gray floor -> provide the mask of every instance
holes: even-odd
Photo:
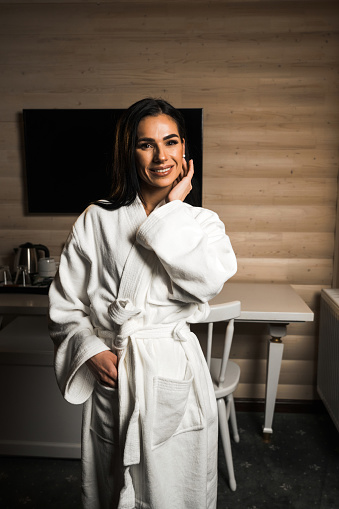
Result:
[[[228,486],[226,468],[223,452],[219,446],[219,468],[218,509],[281,509],[285,508],[302,509],[314,508],[321,509],[339,509],[339,434],[326,412],[314,413],[276,413],[274,421],[274,434],[271,443],[264,443],[261,435],[262,413],[237,411],[237,415],[240,434],[240,443],[232,443],[237,492],[231,492]],[[80,509],[80,462],[76,460],[0,457],[0,509],[28,508],[43,509]]]
[[[236,492],[230,494],[227,484],[226,467],[219,447],[219,476],[218,509],[281,509],[285,508],[302,509],[314,508],[321,509],[339,509],[339,434],[326,412],[314,414],[276,413],[274,420],[274,433],[269,444],[263,442],[261,433],[262,413],[247,413],[237,412],[240,435],[240,442],[232,445],[237,488]]]

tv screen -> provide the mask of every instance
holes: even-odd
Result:
[[[110,177],[115,131],[117,122],[124,109],[23,109],[27,211],[31,214],[79,214],[93,201],[107,197],[111,188]],[[193,189],[186,201],[196,206],[202,206],[202,109],[194,109],[180,109],[186,121],[188,147],[190,156],[194,159],[195,171]]]

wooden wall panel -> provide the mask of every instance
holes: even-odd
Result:
[[[336,204],[336,179],[310,178],[297,179],[273,178],[269,178],[265,179],[252,177],[246,178],[246,182],[242,179],[227,177],[221,178],[206,177],[204,180],[204,198],[212,203],[245,204],[250,200],[253,205],[262,204],[289,205],[297,203],[300,205],[307,205],[311,202],[315,205]]]
[[[217,212],[225,224],[228,232],[245,231],[274,232],[333,232],[335,227],[335,217],[336,205],[334,204],[321,206],[307,205],[274,206],[245,204],[241,205],[221,203],[207,202],[206,200],[205,205]]]
[[[333,283],[333,287],[335,288],[339,288],[339,207],[337,207],[336,229],[335,234],[335,239],[334,260],[334,264]],[[339,174],[338,176],[337,186],[338,194],[338,198],[339,196]]]
[[[25,215],[24,161],[21,111],[25,108],[101,108],[125,107],[144,96],[162,96],[178,107],[202,107],[204,111],[204,171],[203,194],[204,205],[216,211],[224,222],[237,255],[239,268],[234,280],[291,283],[315,312],[315,323],[290,325],[277,397],[307,399],[317,398],[315,389],[320,291],[332,283],[338,191],[339,141],[339,7],[337,1],[277,0],[174,0],[169,4],[152,1],[39,0],[0,0],[0,262],[12,263],[13,248],[22,242],[30,241],[47,244],[57,259],[75,216],[51,216]],[[231,354],[241,365],[242,375],[237,397],[263,397],[267,335],[266,328],[237,326]],[[203,344],[203,330],[196,327]]]

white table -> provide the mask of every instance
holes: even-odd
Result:
[[[236,283],[226,283],[220,294],[211,301],[211,305],[237,300],[241,301],[241,314],[235,321],[242,322],[267,323],[271,337],[268,347],[267,371],[265,403],[265,412],[263,432],[267,439],[273,432],[272,425],[284,345],[282,339],[287,333],[287,325],[292,322],[314,321],[314,315],[312,311],[290,285],[284,284]],[[0,315],[6,313],[28,315],[42,315],[47,314],[48,300],[47,295],[19,294],[0,294]]]
[[[265,403],[265,411],[263,431],[265,439],[269,439],[273,431],[272,426],[275,404],[284,346],[282,340],[287,333],[287,324],[294,322],[305,322],[314,320],[314,314],[303,300],[290,285],[282,284],[238,283],[226,283],[221,293],[210,302],[211,306],[238,299],[241,303],[241,315],[234,320],[238,322],[267,323],[271,337],[268,347],[267,369]]]

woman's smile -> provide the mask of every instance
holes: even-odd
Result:
[[[165,166],[167,167],[162,167],[150,168],[150,171],[155,173],[158,174],[160,175],[158,176],[167,176],[171,171],[173,167],[174,166]]]

